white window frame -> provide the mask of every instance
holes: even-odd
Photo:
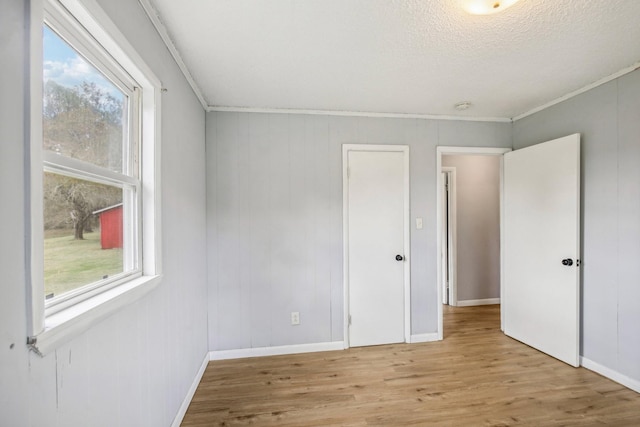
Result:
[[[35,352],[44,355],[124,306],[140,298],[157,286],[161,279],[160,198],[160,113],[161,83],[110,19],[94,0],[44,0],[31,3],[30,18],[30,55],[29,59],[30,87],[30,122],[27,149],[27,209],[31,223],[28,239],[27,286],[29,321],[27,342]],[[42,29],[45,22],[68,39],[111,79],[117,78],[118,85],[129,89],[131,110],[139,114],[138,120],[130,120],[130,125],[139,123],[140,127],[132,126],[132,131],[139,135],[138,154],[141,165],[138,176],[128,177],[121,174],[105,175],[103,170],[76,159],[55,157],[42,149]],[[99,183],[133,186],[136,190],[136,225],[130,234],[130,245],[137,245],[134,267],[129,273],[116,276],[112,280],[81,288],[57,299],[51,304],[45,303],[43,267],[44,263],[43,202],[42,178],[44,169],[83,179],[90,179],[92,174],[100,177],[93,180]],[[86,31],[91,37],[81,37]]]
[[[108,278],[92,283],[87,283],[63,294],[55,296],[50,300],[45,299],[45,317],[49,316],[118,285],[142,275],[142,270],[139,261],[142,250],[139,230],[141,206],[138,154],[139,141],[138,122],[141,118],[138,112],[140,105],[138,85],[103,49],[91,46],[92,37],[86,31],[80,32],[80,28],[74,24],[73,17],[58,8],[45,3],[44,14],[44,22],[52,31],[80,54],[119,89],[127,97],[126,110],[126,132],[123,153],[122,171],[118,172],[68,156],[44,150],[42,154],[44,171],[100,184],[121,188],[123,192],[124,212],[123,271]],[[133,190],[130,194],[126,189]]]

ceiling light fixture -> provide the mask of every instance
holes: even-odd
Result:
[[[485,15],[497,13],[506,9],[516,3],[519,0],[460,0],[463,9],[471,14],[480,15]]]

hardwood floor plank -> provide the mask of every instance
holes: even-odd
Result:
[[[182,423],[184,427],[253,425],[258,426],[515,426],[640,426],[640,394],[583,368],[573,368],[504,335],[499,329],[499,306],[445,307],[445,340],[439,342],[355,348],[343,351],[229,360],[210,362]]]

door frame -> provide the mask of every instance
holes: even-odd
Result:
[[[449,244],[447,248],[447,253],[449,276],[449,286],[448,305],[457,306],[457,280],[456,276],[457,254],[457,228],[456,205],[456,167],[447,167],[443,166],[440,173],[445,173],[449,175],[448,209],[448,226],[447,230],[449,235]],[[442,301],[444,304],[444,278],[443,276],[441,282],[442,292]],[[443,190],[444,183],[441,179],[440,185],[441,195]],[[442,248],[443,240],[442,238],[440,249],[442,254]],[[445,208],[441,204],[440,209]],[[444,203],[444,200],[440,200]]]
[[[503,267],[503,251],[504,245],[502,244],[503,234],[503,155],[513,150],[509,148],[485,147],[436,146],[436,237],[437,235],[436,243],[438,258],[440,256],[442,244],[442,181],[441,175],[442,167],[442,155],[483,155],[500,156],[500,234],[501,232],[500,241],[500,294],[502,299],[504,282],[503,278],[504,274]],[[437,331],[438,339],[443,340],[443,325],[442,282],[442,263],[438,259],[437,266],[437,299],[438,303],[437,308],[438,318]],[[504,330],[502,310],[502,303],[501,306],[501,330]]]
[[[343,167],[342,174],[343,196],[343,277],[344,305],[343,309],[344,313],[343,322],[344,345],[345,349],[350,347],[349,336],[349,310],[350,306],[349,281],[349,212],[348,153],[352,151],[387,152],[403,152],[404,186],[403,208],[404,212],[403,238],[404,242],[404,260],[403,264],[404,282],[404,334],[405,342],[410,342],[411,326],[411,309],[410,264],[411,260],[410,251],[410,183],[409,160],[409,145],[347,144],[342,145],[342,161]]]

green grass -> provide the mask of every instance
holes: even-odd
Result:
[[[46,233],[47,237],[44,240],[44,270],[45,296],[52,293],[56,296],[84,285],[100,280],[105,276],[109,276],[122,272],[123,266],[122,249],[101,249],[99,231],[84,234],[85,240],[73,240],[73,230],[63,233]]]

